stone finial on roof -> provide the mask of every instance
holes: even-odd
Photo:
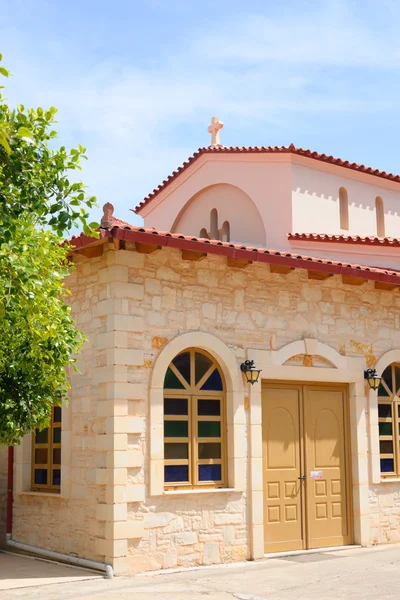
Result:
[[[211,124],[208,128],[208,131],[211,135],[211,146],[216,146],[221,145],[220,136],[220,135],[219,131],[223,128],[224,124],[220,121],[218,117],[212,117]]]
[[[103,215],[101,219],[101,227],[105,229],[112,227],[114,223],[113,212],[114,214],[114,207],[111,203],[107,202],[103,207]]]

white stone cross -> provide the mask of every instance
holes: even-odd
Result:
[[[220,139],[220,135],[219,131],[223,128],[224,124],[220,121],[218,117],[212,117],[211,124],[208,128],[208,131],[211,135],[211,146],[214,146],[221,145]]]

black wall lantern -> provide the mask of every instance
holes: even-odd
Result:
[[[245,375],[248,383],[253,384],[257,382],[258,381],[261,370],[256,368],[253,360],[246,360],[245,362],[240,365],[240,369]]]
[[[368,368],[370,369],[365,370],[364,373],[364,377],[368,382],[369,387],[373,390],[377,390],[379,387],[381,383],[382,378],[378,375],[376,369]]]

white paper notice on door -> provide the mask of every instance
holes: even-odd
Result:
[[[310,479],[322,479],[323,475],[323,471],[311,471],[310,474]]]

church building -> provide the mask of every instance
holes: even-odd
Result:
[[[260,559],[275,553],[352,545],[366,546],[400,541],[400,176],[297,147],[226,147],[220,143],[221,121],[212,118],[211,145],[200,149],[134,208],[145,224],[136,227],[118,219],[118,205],[105,204],[99,240],[80,235],[71,239],[71,258],[75,267],[67,281],[76,322],[88,339],[78,359],[79,373],[72,373],[69,405],[54,409],[51,428],[26,437],[15,450],[9,473],[13,488],[7,544],[55,558],[60,554],[112,568],[118,574]]]

